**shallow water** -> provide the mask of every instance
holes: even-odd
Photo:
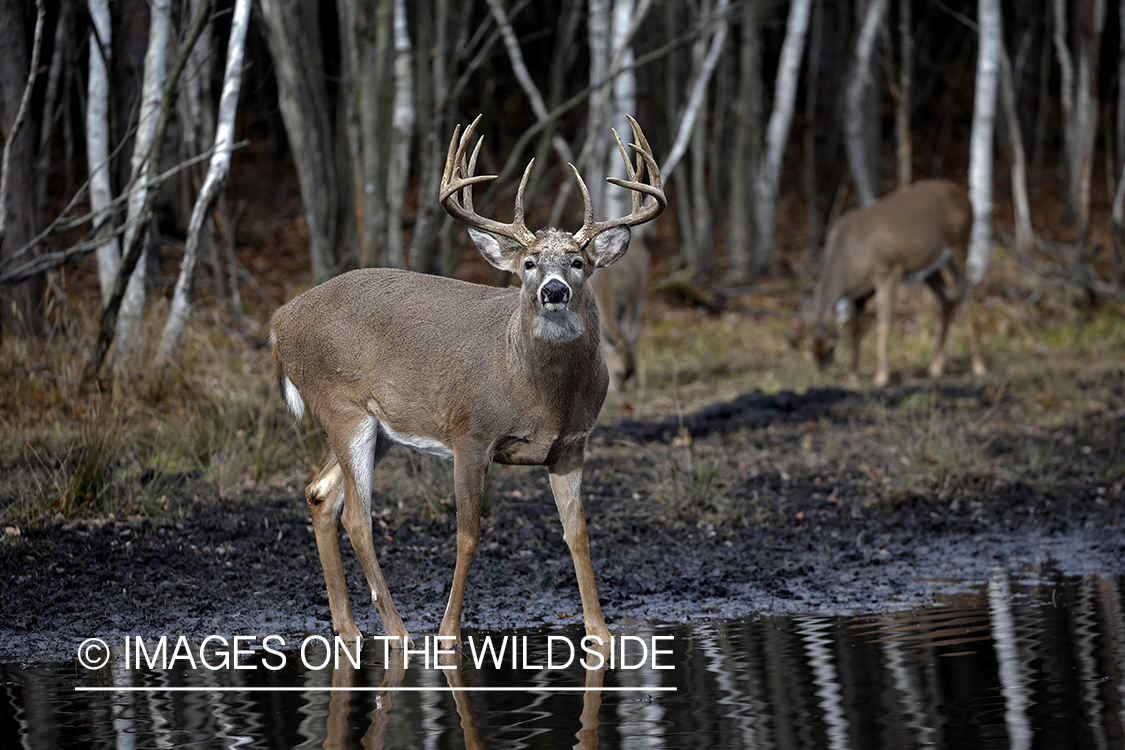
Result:
[[[578,659],[598,660],[578,647],[581,633],[571,629],[465,634],[467,644],[458,670],[437,669],[422,637],[405,665],[373,640],[366,641],[357,670],[343,654],[335,670],[319,638],[264,641],[264,634],[244,637],[237,647],[254,651],[237,661],[240,668],[208,668],[233,658],[231,635],[204,651],[169,634],[162,653],[152,633],[139,655],[134,641],[109,644],[116,652],[105,666],[91,670],[79,662],[32,666],[0,665],[0,747],[247,748],[333,747],[456,748],[564,747],[637,748],[1125,748],[1125,580],[1105,575],[1069,580],[1043,574],[1013,575],[999,570],[991,579],[922,609],[856,616],[763,616],[671,626],[616,626],[615,634],[632,636],[616,644],[613,669],[584,669]],[[496,650],[508,636],[501,663],[474,663],[489,641]],[[96,660],[99,649],[89,648],[81,657]]]

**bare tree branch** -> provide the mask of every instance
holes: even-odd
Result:
[[[251,5],[250,0],[236,0],[229,39],[224,83],[221,97],[212,159],[192,213],[180,275],[175,286],[171,309],[163,331],[156,355],[156,365],[164,366],[175,357],[182,335],[192,311],[195,274],[203,231],[207,216],[214,207],[229,172],[235,119],[241,86],[244,46]]]
[[[113,340],[118,315],[128,282],[143,250],[144,231],[136,231],[127,246],[112,294],[103,309],[94,353],[84,373],[84,380],[91,381],[97,378]],[[146,172],[153,174],[160,159],[167,124],[178,83],[192,48],[204,29],[211,9],[211,0],[205,0],[200,5],[196,15],[178,51],[165,83],[155,137],[146,159]],[[148,190],[136,222],[142,226],[148,222],[158,190]]]
[[[45,13],[43,0],[36,0],[37,16],[30,65],[27,81],[15,119],[10,129],[5,143],[0,171],[0,247],[2,245],[7,226],[7,202],[9,186],[11,149],[26,116],[38,72]]]

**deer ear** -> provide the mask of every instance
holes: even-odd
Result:
[[[611,265],[622,257],[627,250],[631,236],[631,231],[628,226],[620,225],[605,230],[594,237],[588,246],[590,255],[595,264],[596,268],[603,268]]]
[[[485,230],[469,227],[468,232],[472,240],[486,260],[498,269],[513,273],[517,271],[519,258],[525,250],[524,246],[511,238]]]

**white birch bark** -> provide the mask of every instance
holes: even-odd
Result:
[[[394,82],[394,94],[392,110],[390,155],[388,175],[388,266],[400,268],[405,266],[403,231],[403,212],[410,166],[411,142],[416,116],[414,96],[413,52],[410,37],[404,0],[395,0],[393,10]]]
[[[95,226],[107,221],[113,197],[110,183],[109,84],[107,68],[112,52],[112,30],[108,0],[88,0],[88,9],[95,32],[89,43],[89,68],[87,90],[86,130],[90,204]],[[103,304],[107,302],[113,288],[120,264],[121,251],[118,237],[114,234],[96,249],[98,276]]]
[[[591,87],[588,102],[589,113],[587,138],[596,142],[592,158],[581,168],[590,191],[592,205],[597,215],[603,215],[603,204],[606,193],[604,179],[607,175],[607,154],[611,141],[601,124],[607,120],[614,121],[606,110],[611,108],[610,98],[602,88],[610,74],[612,28],[614,23],[614,0],[588,0],[587,29],[587,44],[590,58],[589,81]]]
[[[774,225],[781,161],[795,106],[796,92],[810,16],[811,0],[794,0],[789,11],[774,91],[774,103],[767,125],[763,155],[754,184],[755,263],[758,271],[763,272],[768,269],[772,257],[774,242]]]
[[[715,27],[708,52],[693,83],[690,95],[678,128],[677,135],[669,154],[661,168],[662,179],[666,182],[689,147],[695,127],[695,121],[704,102],[708,84],[721,55],[729,25],[729,0],[720,0],[715,9],[713,16]],[[800,56],[803,50],[804,31],[801,31],[801,48],[797,53],[796,65],[799,70]],[[805,0],[798,0],[798,4],[806,7],[805,28],[808,20],[807,8],[811,4]],[[789,42],[788,29],[782,52],[782,62],[785,62],[785,44]],[[790,19],[796,10],[791,9]],[[792,110],[792,102],[790,102],[790,115]]]
[[[610,39],[611,59],[618,72],[614,79],[610,110],[607,114],[612,128],[616,129],[626,144],[631,140],[631,129],[626,116],[637,114],[636,74],[634,70],[635,56],[628,32],[635,13],[635,4],[633,0],[614,0],[613,6]],[[600,189],[603,193],[604,217],[624,216],[630,212],[632,196],[626,191],[618,189],[606,190],[607,184],[603,178],[600,182]],[[607,140],[602,150],[605,167],[603,171],[604,176],[626,177],[624,164],[621,159],[615,142],[605,128],[601,128]]]
[[[129,247],[136,235],[149,229],[140,223],[148,191],[150,167],[147,162],[156,133],[164,85],[167,77],[168,50],[171,37],[170,0],[153,0],[150,6],[150,22],[148,46],[146,51],[140,110],[131,163],[132,171],[132,184],[127,205],[127,215],[123,246]],[[118,316],[115,343],[119,361],[126,361],[136,351],[142,318],[145,294],[146,258],[142,252],[130,277]]]
[[[497,24],[516,78],[528,99],[537,121],[544,122],[550,119],[550,114],[542,95],[531,76],[522,53],[517,36],[500,0],[487,0],[493,19]],[[562,137],[555,137],[550,144],[563,161],[571,163],[577,162],[568,144]]]
[[[728,268],[725,280],[728,285],[744,284],[750,274],[752,237],[752,179],[758,168],[762,138],[763,114],[763,94],[761,22],[762,0],[745,0],[741,20],[741,40],[739,54],[739,89],[735,104],[735,129],[732,157],[730,161],[730,224],[727,234],[727,258]]]
[[[1066,191],[1068,210],[1073,214],[1077,213],[1076,191],[1077,171],[1074,160],[1077,145],[1074,133],[1076,128],[1075,97],[1076,86],[1074,64],[1067,38],[1067,0],[1052,0],[1053,20],[1053,36],[1060,73],[1060,89],[1059,96],[1062,110],[1063,150],[1064,173],[1066,177]]]
[[[993,140],[997,99],[998,69],[1002,41],[999,0],[979,0],[978,7],[979,28],[979,44],[972,128],[970,139],[969,192],[974,214],[967,265],[967,277],[973,285],[980,283],[988,269],[991,247]]]
[[[871,0],[856,42],[855,55],[852,74],[846,87],[844,124],[846,152],[850,169],[861,204],[866,205],[876,201],[878,194],[866,141],[873,122],[872,114],[865,105],[873,80],[871,61],[879,30],[885,18],[888,6],[887,0]]]
[[[899,0],[899,48],[900,52],[898,98],[896,105],[897,177],[897,184],[899,188],[905,187],[912,182],[912,169],[913,147],[911,128],[911,118],[914,65],[914,53],[912,0]]]
[[[1032,250],[1034,242],[1034,232],[1030,216],[1030,203],[1027,188],[1025,149],[1016,106],[1016,95],[1012,67],[1002,43],[1000,49],[1000,97],[1012,152],[1012,161],[1010,170],[1015,231],[1015,244],[1018,252],[1026,255]]]
[[[207,174],[193,209],[185,251],[170,310],[157,351],[156,365],[163,365],[174,359],[192,310],[195,273],[206,220],[211,211],[228,176],[233,142],[235,119],[241,86],[245,41],[250,13],[251,0],[236,0],[233,11],[231,32],[229,38],[223,88],[220,100],[214,147]]]

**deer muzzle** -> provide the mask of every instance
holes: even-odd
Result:
[[[550,309],[557,306],[564,306],[568,304],[571,298],[572,292],[570,286],[557,278],[550,278],[540,287],[539,294],[541,303]]]

